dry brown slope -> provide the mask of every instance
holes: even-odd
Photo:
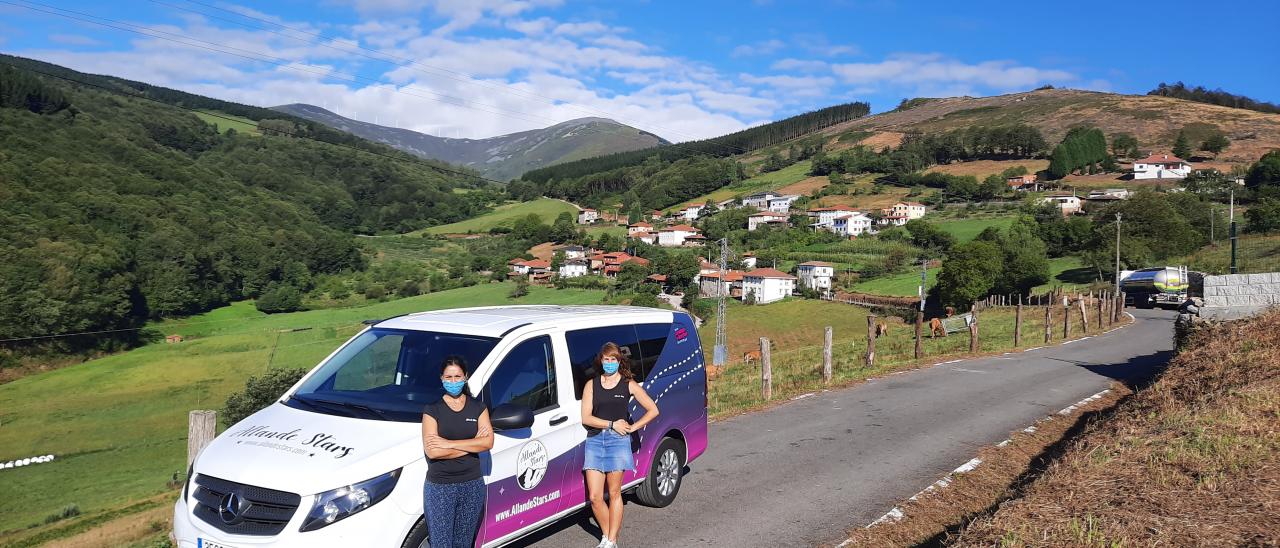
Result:
[[[1143,151],[1168,150],[1182,127],[1189,124],[1202,123],[1215,125],[1233,141],[1218,160],[1225,162],[1252,162],[1269,150],[1280,148],[1280,115],[1263,113],[1158,96],[1128,95],[1065,89],[1051,89],[980,98],[964,97],[937,99],[905,111],[883,113],[829,127],[821,132],[832,137],[853,129],[870,130],[879,133],[937,132],[977,125],[993,125],[1025,123],[1038,128],[1050,143],[1058,143],[1071,126],[1086,124],[1099,127],[1109,136],[1123,131],[1136,136]]]

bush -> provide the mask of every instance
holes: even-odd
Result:
[[[632,306],[637,306],[657,308],[660,307],[659,302],[655,295],[647,293],[638,293],[632,298],[631,303]]]
[[[374,284],[367,287],[364,292],[365,297],[370,300],[377,300],[382,298],[386,295],[386,291],[384,287],[380,285]]]
[[[258,310],[265,313],[294,312],[302,309],[302,293],[296,288],[289,285],[278,285],[267,290],[255,301],[255,305]]]
[[[48,524],[78,516],[82,513],[75,503],[65,506],[58,512],[45,517],[44,523]]]
[[[420,290],[418,282],[413,280],[405,280],[397,290],[397,295],[403,298],[416,296],[420,294]]]
[[[281,395],[305,375],[306,369],[281,368],[269,370],[260,376],[250,376],[246,382],[244,390],[231,394],[220,412],[220,417],[228,428],[279,399]]]
[[[510,298],[518,298],[523,297],[529,294],[529,283],[527,279],[523,277],[515,279],[515,285],[509,295]]]

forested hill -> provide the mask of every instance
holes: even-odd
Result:
[[[409,230],[463,219],[483,211],[483,193],[455,193],[456,186],[477,184],[473,178],[442,172],[431,164],[385,147],[337,132],[345,147],[287,135],[326,135],[277,113],[259,122],[261,133],[217,128],[188,110],[92,86],[119,89],[124,81],[58,69],[59,76],[93,84],[84,86],[9,65],[14,58],[0,58],[0,257],[0,339],[138,327],[148,318],[192,313],[283,286],[305,287],[313,274],[364,268],[365,260],[352,234]],[[260,113],[235,109],[228,103],[175,92],[169,100],[247,117]],[[69,349],[127,341],[128,331],[118,337],[60,338],[47,341]],[[160,88],[145,87],[146,96],[170,94]],[[13,349],[24,342],[0,343]]]

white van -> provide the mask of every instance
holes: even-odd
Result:
[[[174,511],[174,538],[182,548],[293,546],[313,548],[329,546],[425,547],[430,533],[423,519],[423,486],[428,465],[423,452],[420,426],[423,406],[441,399],[440,365],[446,356],[462,356],[471,368],[468,387],[489,409],[496,433],[494,448],[481,457],[488,497],[477,546],[502,546],[583,508],[588,504],[582,470],[585,429],[581,424],[580,399],[595,356],[605,342],[615,342],[629,355],[635,375],[662,411],[658,419],[633,436],[636,470],[626,473],[624,485],[644,504],[663,508],[677,496],[684,467],[707,448],[706,380],[703,355],[693,321],[687,314],[649,308],[610,306],[505,306],[418,313],[376,322],[337,349],[272,405],[224,431],[197,457]]]

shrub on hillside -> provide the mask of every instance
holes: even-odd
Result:
[[[307,369],[290,369],[283,368],[270,370],[259,376],[251,376],[246,382],[244,390],[229,395],[220,414],[224,424],[229,427],[278,400],[282,394],[305,375]]]
[[[288,285],[279,285],[266,291],[255,301],[255,305],[258,310],[265,313],[292,312],[302,309],[302,294],[298,289]]]
[[[660,307],[659,302],[655,295],[648,293],[637,293],[631,301],[631,306],[637,306],[657,308]]]

